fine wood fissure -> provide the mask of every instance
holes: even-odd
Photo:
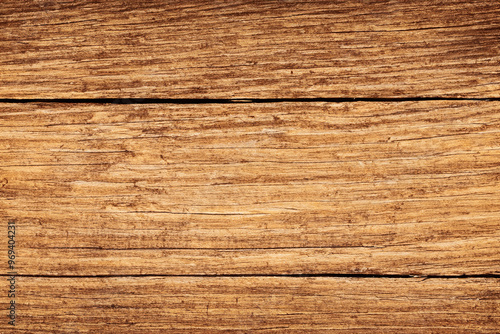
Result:
[[[324,273],[322,274],[213,274],[215,275],[207,274],[169,274],[165,275],[157,274],[139,274],[117,275],[110,274],[108,275],[36,275],[24,274],[16,274],[16,277],[35,278],[72,278],[76,279],[93,278],[137,278],[146,277],[171,278],[182,277],[213,278],[239,278],[265,277],[270,278],[274,277],[279,278],[322,278],[340,278],[375,279],[379,278],[382,279],[386,278],[395,279],[419,279],[423,281],[430,279],[445,279],[447,280],[460,279],[487,278],[496,279],[500,278],[500,275],[494,274],[458,275],[405,275],[383,274],[379,275],[371,274],[346,274]],[[1,274],[0,277],[9,277],[9,275]]]
[[[150,104],[245,104],[286,103],[306,103],[325,102],[338,103],[361,102],[406,102],[429,101],[500,101],[500,98],[479,98],[457,97],[413,97],[391,98],[336,97],[326,98],[278,98],[274,99],[270,98],[255,99],[241,97],[243,98],[221,99],[191,99],[187,98],[181,99],[159,98],[116,98],[84,99],[86,98],[73,99],[63,98],[59,99],[55,98],[51,99],[0,99],[0,103],[41,103],[84,104],[129,104],[133,105]]]

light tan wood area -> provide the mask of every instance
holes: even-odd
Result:
[[[500,199],[500,103],[472,101],[428,101],[381,103],[309,103],[161,105],[0,104],[1,208],[3,218],[17,220],[19,249],[18,272],[25,274],[61,275],[296,274],[338,274],[467,275],[499,274]]]
[[[220,333],[446,333],[454,334],[496,333],[500,323],[499,310],[500,283],[498,279],[441,279],[333,278],[245,277],[208,278],[178,277],[63,278],[43,278],[21,277],[18,285],[21,292],[18,299],[23,305],[15,333]]]
[[[500,97],[500,2],[495,0],[403,1],[177,1],[143,1],[107,0],[93,1],[3,0],[0,4],[0,98],[221,98],[402,97]]]

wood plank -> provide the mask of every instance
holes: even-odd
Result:
[[[27,1],[3,0],[0,6],[0,98],[290,98],[333,97],[372,98],[444,96],[453,97],[500,97],[500,2],[490,0],[410,1],[276,1],[127,1],[123,0]]]
[[[422,101],[418,102],[352,103],[197,104],[192,105],[0,104],[0,215],[5,224],[9,218],[17,221],[18,273],[51,275],[142,274],[159,275],[336,273],[343,274],[479,275],[500,273],[500,196],[500,101]]]
[[[500,279],[429,279],[349,278],[231,277],[212,278],[176,277],[62,278],[18,277],[17,322],[11,333],[124,333],[218,333],[222,332],[241,333],[255,332],[264,333],[462,333],[497,333],[500,325]],[[0,327],[2,333],[11,328],[2,321]]]

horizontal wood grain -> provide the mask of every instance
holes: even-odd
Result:
[[[218,333],[222,332],[241,333],[339,333],[496,333],[499,327],[500,279],[446,279],[328,278],[248,277],[235,278],[149,277],[94,278],[48,278],[18,277],[19,292],[17,298],[18,316],[16,328],[7,327],[4,321],[0,322],[0,331],[12,330],[8,333],[129,333]]]
[[[500,186],[500,101],[421,101],[400,102],[229,104],[176,105],[172,104],[133,105],[65,104],[1,104],[0,125],[0,214],[3,220],[17,219],[18,271],[22,274],[66,275],[148,274],[153,275],[256,274],[344,274],[479,275],[500,273]]]
[[[124,0],[88,1],[25,1],[3,0],[0,7],[0,98],[273,98],[350,97],[354,98],[435,96],[440,97],[500,97],[500,2],[491,0],[409,1],[228,1],[128,1]]]

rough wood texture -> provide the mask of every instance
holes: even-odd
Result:
[[[42,0],[30,1],[2,0],[0,7],[0,98],[212,98],[383,97],[448,96],[459,97],[500,97],[500,2],[491,0],[409,1],[226,1],[50,1]]]
[[[420,333],[500,333],[500,2],[495,0],[375,1],[261,1],[3,0],[0,4],[0,216],[3,225],[16,220],[16,294],[13,298],[6,248],[1,262],[0,333]],[[16,327],[8,325],[12,297],[17,303]],[[144,104],[98,104],[108,100],[133,98]]]
[[[24,274],[68,275],[291,274],[346,274],[479,275],[500,273],[500,186],[500,101],[426,101],[387,103],[275,103],[271,104],[127,105],[0,104],[0,144],[1,214],[4,219],[17,219],[19,249],[18,272]]]
[[[500,279],[434,279],[338,278],[230,277],[223,278],[163,277],[81,278],[42,278],[20,277],[19,283],[20,294],[18,298],[20,305],[19,325],[13,333],[218,333],[222,332],[239,333],[434,333],[464,334],[481,333],[498,333],[500,322]],[[5,324],[0,321],[0,330],[6,330]]]

